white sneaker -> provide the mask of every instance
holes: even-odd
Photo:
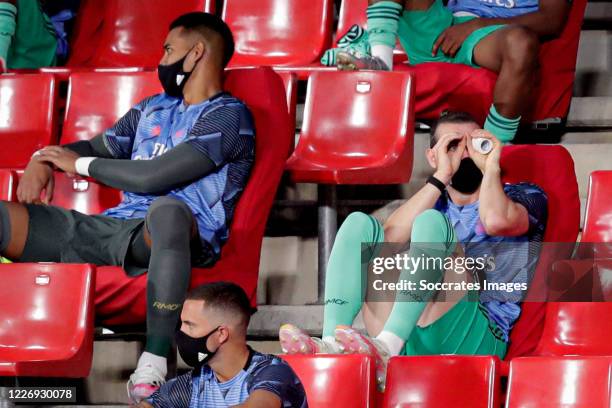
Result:
[[[145,366],[137,368],[130,378],[127,384],[127,390],[129,399],[131,403],[136,404],[149,397],[165,383],[165,376],[157,369],[151,365],[145,365]]]
[[[378,339],[370,337],[349,326],[338,326],[335,330],[335,337],[343,353],[348,354],[366,354],[371,356],[374,360],[376,371],[376,378],[378,387],[381,392],[385,390],[387,364],[391,356],[389,351],[386,345]]]
[[[286,354],[341,354],[340,348],[336,341],[332,340],[331,342],[315,337],[311,337],[304,331],[298,327],[291,324],[284,324],[279,331],[279,338],[282,350]]]

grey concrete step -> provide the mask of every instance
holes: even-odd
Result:
[[[593,96],[589,97],[576,97],[572,98],[569,114],[568,113],[567,125],[574,127],[589,127],[593,128],[597,127],[612,128],[612,96]]]

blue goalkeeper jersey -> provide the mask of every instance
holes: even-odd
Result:
[[[231,379],[225,382],[220,382],[211,368],[207,365],[175,378],[164,384],[146,400],[155,408],[228,408],[244,403],[252,393],[258,390],[262,390],[276,395],[279,399],[283,408],[309,408],[304,388],[298,377],[286,362],[275,356],[262,354],[252,350],[244,368]]]
[[[452,202],[446,193],[436,203],[435,208],[445,214],[452,223],[458,239],[463,245],[466,256],[474,258],[494,256],[495,268],[490,271],[484,271],[484,279],[491,283],[529,284],[533,277],[537,263],[548,217],[547,196],[539,186],[528,183],[504,184],[504,191],[509,199],[524,206],[528,212],[529,228],[526,234],[519,236],[488,236],[480,219],[478,201],[464,206],[459,206]],[[503,290],[482,290],[479,297],[489,317],[503,333],[504,340],[508,342],[510,330],[521,313],[520,303],[527,291],[519,290],[510,292]]]
[[[449,0],[447,7],[454,13],[462,12],[485,18],[509,18],[518,16],[529,13],[535,12],[539,10],[539,0]]]
[[[160,196],[170,196],[185,202],[194,213],[201,239],[211,244],[216,254],[220,253],[221,246],[228,239],[228,229],[236,203],[246,184],[254,158],[255,134],[252,116],[244,103],[227,93],[221,93],[198,104],[184,105],[182,98],[175,98],[162,93],[145,99],[134,107],[104,134],[104,143],[115,159],[138,160],[149,160],[161,155],[181,143],[189,143],[215,163],[215,170],[202,178],[191,183],[161,194],[145,194],[124,192],[123,199],[119,205],[106,211],[105,215],[121,219],[144,218],[151,203]]]

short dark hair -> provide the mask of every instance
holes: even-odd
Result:
[[[192,12],[181,15],[170,24],[169,30],[179,27],[181,27],[188,31],[195,31],[205,36],[206,36],[206,29],[211,30],[219,34],[223,41],[223,67],[226,67],[233,55],[235,46],[233,35],[228,25],[220,18],[213,14],[202,12]]]
[[[437,142],[435,135],[437,129],[440,124],[447,123],[473,123],[478,124],[478,121],[470,114],[466,112],[458,111],[451,111],[447,110],[442,112],[437,120],[431,125],[430,132],[430,148],[433,148]]]
[[[251,304],[249,299],[244,290],[239,286],[233,283],[220,281],[201,285],[190,291],[187,296],[186,300],[204,300],[205,306],[229,312],[229,313],[239,315],[245,327],[248,326],[251,316],[255,311]]]

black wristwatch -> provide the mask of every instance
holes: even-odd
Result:
[[[432,175],[433,176],[429,176],[426,182],[427,183],[431,184],[440,190],[441,193],[444,193],[446,189],[446,185],[438,179],[436,178]]]

